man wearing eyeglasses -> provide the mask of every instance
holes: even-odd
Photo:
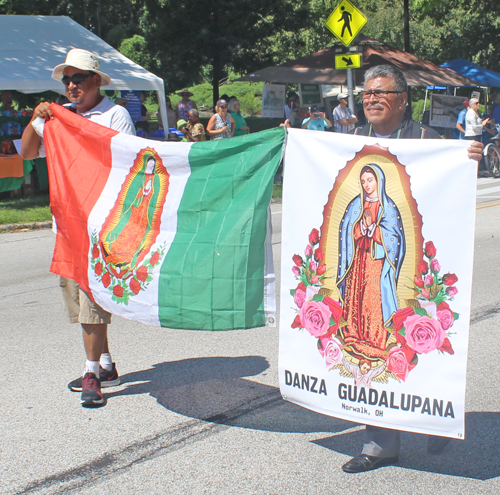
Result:
[[[364,90],[360,95],[363,101],[364,112],[368,123],[362,127],[355,129],[353,133],[359,135],[398,139],[440,139],[439,134],[429,127],[405,118],[405,112],[407,104],[407,83],[403,73],[394,66],[385,65],[371,68],[365,72]],[[399,431],[367,425],[366,430],[366,438],[361,454],[356,456],[341,467],[344,471],[350,473],[356,473],[368,471],[379,467],[396,463],[398,459],[400,444],[400,435]],[[430,454],[440,454],[449,442],[449,438],[429,436],[427,449]],[[477,161],[481,160],[483,144],[473,141],[467,151],[469,158]]]
[[[82,405],[86,407],[98,406],[104,403],[101,387],[117,386],[120,380],[108,349],[107,327],[111,320],[111,315],[93,302],[87,294],[79,288],[78,284],[72,280],[60,277],[60,281],[66,312],[71,323],[80,323],[83,330],[83,338],[87,359],[82,378],[79,378],[67,384],[71,391],[82,391],[81,399]],[[101,96],[100,87],[109,85],[111,81],[110,77],[100,70],[100,62],[96,55],[86,50],[72,49],[67,54],[65,63],[55,67],[52,74],[53,78],[63,83],[66,89],[66,95],[70,103],[65,107],[94,122],[122,133],[135,135],[135,128],[129,113],[126,109],[111,102],[107,96]],[[42,139],[35,130],[36,120],[40,117],[46,121],[54,117],[47,102],[42,102],[34,110],[32,120],[25,130],[22,137],[21,152],[24,159],[32,159],[45,155]]]

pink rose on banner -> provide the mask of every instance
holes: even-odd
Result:
[[[409,316],[405,321],[405,335],[406,341],[409,347],[418,353],[422,353],[426,354],[433,351],[441,346],[446,337],[446,333],[440,323],[440,322],[433,318],[417,315]]]
[[[322,350],[320,350],[321,355],[325,358],[326,363],[327,367],[333,366],[342,362],[342,345],[339,340],[335,337],[329,337],[321,339]]]
[[[433,285],[434,281],[434,277],[431,275],[429,275],[425,277],[425,285],[429,286]]]
[[[439,272],[441,268],[439,263],[437,259],[435,257],[431,262],[431,270],[435,272]]]
[[[305,255],[306,257],[310,257],[312,255],[313,249],[312,251],[312,246],[309,244],[308,244],[305,249]]]
[[[458,289],[456,287],[452,286],[450,288],[449,286],[446,290],[447,295],[451,298],[455,296],[458,292]]]
[[[311,283],[313,284],[317,284],[318,280],[319,282],[319,277],[320,276],[316,275],[312,277],[311,278]]]
[[[315,261],[310,261],[309,265],[309,269],[314,272],[315,270],[316,272],[317,266],[317,265]]]
[[[299,276],[300,275],[300,271],[298,267],[297,266],[293,266],[292,271],[293,272],[295,276]]]
[[[299,311],[300,320],[307,331],[314,337],[321,337],[328,331],[331,313],[330,309],[324,304],[319,302],[306,300],[303,304]]]
[[[430,299],[430,292],[428,290],[422,289],[421,294],[424,298],[429,299]]]
[[[298,289],[295,292],[294,296],[294,301],[299,309],[301,308],[303,304],[306,299],[306,293],[304,290]]]
[[[437,311],[437,318],[441,324],[444,330],[448,330],[453,324],[454,323],[454,319],[452,311],[448,309],[445,309],[441,311]]]
[[[389,354],[387,361],[387,367],[388,371],[392,372],[396,377],[405,382],[410,370],[410,366],[407,359],[406,355],[400,347],[396,346],[390,349]]]

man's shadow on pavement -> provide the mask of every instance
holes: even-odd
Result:
[[[320,446],[351,457],[360,453],[365,436],[365,430],[345,431],[360,425],[313,412],[282,400],[278,388],[251,381],[251,377],[262,374],[270,367],[265,358],[260,356],[244,356],[240,357],[227,357],[195,358],[156,364],[150,369],[122,375],[121,380],[125,388],[111,393],[104,389],[107,399],[125,395],[150,394],[166,409],[188,417],[240,427],[265,431],[298,433],[331,432],[328,436],[312,442]],[[466,441],[452,440],[441,455],[431,455],[426,452],[427,436],[403,432],[401,436],[401,450],[399,467],[429,472],[486,480],[500,476],[500,464],[498,450],[500,443],[500,413],[472,412],[466,414]],[[230,411],[237,411],[233,416]]]

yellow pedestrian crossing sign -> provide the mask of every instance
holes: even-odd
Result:
[[[352,68],[352,69],[361,67],[361,53],[345,53],[341,54],[335,55],[335,69],[340,70],[338,69],[343,69]]]
[[[367,22],[366,16],[347,0],[343,0],[332,13],[326,21],[326,26],[345,46],[349,46]]]

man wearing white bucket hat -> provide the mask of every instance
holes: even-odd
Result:
[[[87,359],[82,378],[72,381],[68,386],[71,391],[82,391],[81,401],[83,406],[90,407],[104,404],[101,387],[118,386],[120,380],[109,352],[107,334],[107,326],[111,320],[111,315],[93,302],[85,292],[80,289],[78,284],[72,280],[60,277],[60,285],[62,289],[65,308],[70,322],[82,324],[83,338]],[[101,96],[100,87],[109,85],[111,81],[110,77],[100,70],[100,62],[95,54],[86,50],[74,48],[67,53],[65,63],[57,65],[53,70],[52,77],[64,84],[70,104],[65,107],[94,122],[122,133],[135,135],[135,129],[131,117],[126,109],[111,102],[107,96]],[[45,156],[42,138],[36,133],[34,125],[28,125],[22,137],[21,151],[24,159],[33,159],[39,156]],[[35,109],[30,124],[34,123],[39,117],[45,120],[53,118],[48,102],[42,102]]]

